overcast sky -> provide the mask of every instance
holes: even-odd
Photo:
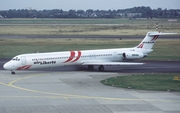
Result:
[[[85,10],[90,9],[98,10],[96,9],[103,10],[107,10],[112,9],[110,10],[116,9],[114,10],[120,9],[131,8],[137,6],[149,6],[153,9],[161,8],[163,9],[167,8],[168,9],[180,9],[180,0],[0,0],[0,10],[19,9],[28,9],[30,8],[38,10],[49,9],[59,9],[68,10],[72,9],[76,10],[81,9]]]

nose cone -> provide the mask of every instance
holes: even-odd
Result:
[[[8,63],[5,63],[3,66],[4,69],[8,70]]]
[[[13,67],[10,62],[8,62],[4,64],[3,67],[4,69],[9,70],[13,70]]]

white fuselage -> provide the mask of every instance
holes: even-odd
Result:
[[[4,68],[11,70],[23,70],[40,68],[55,67],[61,66],[76,65],[82,65],[85,61],[86,63],[89,62],[117,62],[125,60],[123,56],[123,53],[134,53],[134,54],[138,53],[139,54],[133,56],[133,55],[129,58],[127,59],[135,59],[142,58],[150,52],[153,50],[151,50],[147,51],[147,49],[143,52],[143,49],[133,48],[125,48],[121,49],[111,49],[93,50],[74,51],[60,52],[56,52],[42,53],[24,54],[19,55],[14,57],[13,59],[4,65]],[[144,53],[141,56],[139,53],[143,53],[142,52]]]

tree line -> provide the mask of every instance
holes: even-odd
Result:
[[[86,10],[74,10],[72,9],[68,11],[65,11],[61,9],[44,10],[26,9],[13,9],[0,11],[0,17],[3,18],[180,18],[180,9],[161,9],[163,8],[151,9],[150,7],[146,7],[142,6],[143,7],[135,7],[126,9],[110,10],[97,10],[89,9],[85,11]]]

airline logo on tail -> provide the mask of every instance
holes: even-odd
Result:
[[[143,48],[144,44],[140,44],[137,48]]]
[[[153,39],[150,41],[156,41],[159,36],[160,35],[155,35]]]
[[[157,39],[158,39],[159,35],[155,35],[150,41],[144,41],[137,46],[137,48],[143,48],[144,46],[144,44],[154,44]]]

